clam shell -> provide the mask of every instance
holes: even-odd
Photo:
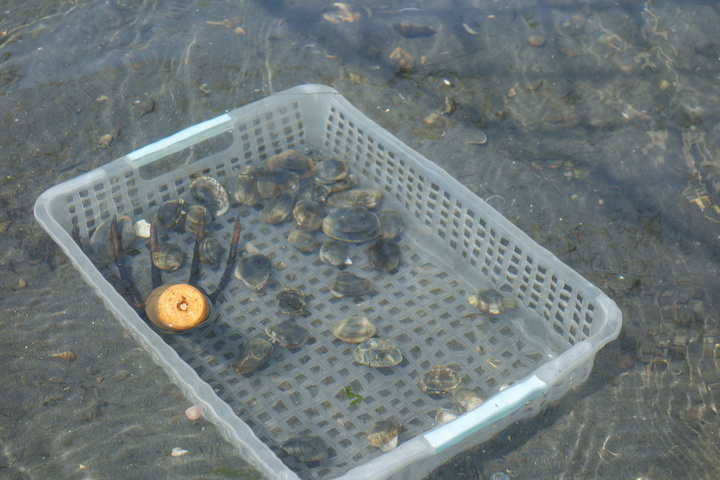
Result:
[[[155,220],[160,227],[164,229],[169,230],[178,226],[181,225],[185,218],[185,201],[181,198],[164,202],[159,208],[156,213]]]
[[[400,236],[404,229],[404,221],[400,213],[394,210],[383,210],[377,215],[381,224],[381,234],[383,238],[396,238]]]
[[[369,292],[371,290],[372,286],[369,280],[346,271],[342,271],[330,281],[329,287],[332,294],[338,297],[351,296],[359,296]]]
[[[415,38],[428,37],[434,35],[436,32],[435,28],[427,25],[418,24],[407,21],[401,22],[393,23],[393,27],[401,36],[408,38]]]
[[[178,269],[184,262],[186,254],[181,247],[173,243],[163,243],[156,252],[152,252],[152,260],[156,267],[162,270],[170,272]]]
[[[190,193],[198,202],[209,209],[215,216],[221,216],[229,210],[229,199],[227,190],[214,178],[209,176],[200,176],[191,182],[190,187]]]
[[[200,260],[202,263],[214,268],[218,267],[220,265],[225,249],[217,238],[213,236],[206,236],[199,246],[199,252]]]
[[[353,354],[354,360],[358,363],[372,367],[389,367],[394,366],[402,362],[403,358],[402,354],[397,346],[392,342],[386,339],[376,338],[370,338],[359,343]]]
[[[111,232],[112,218],[110,218],[101,223],[96,229],[90,239],[90,246],[92,250],[93,261],[98,264],[104,265],[109,263],[115,259],[113,248]],[[118,236],[120,249],[121,251],[127,249],[132,243],[136,237],[134,226],[132,219],[125,215],[118,215],[116,218],[116,232]]]
[[[299,195],[299,199],[314,201],[320,203],[324,203],[329,195],[330,195],[334,192],[329,185],[325,185],[317,181],[313,181],[307,183],[302,189]]]
[[[486,289],[468,297],[468,303],[472,306],[477,308],[484,312],[496,315],[515,307],[516,303],[516,299],[513,297],[506,297],[501,293],[493,289]]]
[[[457,388],[452,393],[452,401],[462,412],[466,412],[475,409],[483,403],[483,398],[476,394],[474,391],[467,388]]]
[[[341,2],[337,2],[325,10],[322,15],[323,19],[334,24],[339,24],[343,22],[354,23],[360,21],[363,17],[363,11],[357,8],[352,7],[349,5]]]
[[[261,218],[265,223],[272,224],[277,224],[282,222],[289,218],[293,211],[295,204],[296,195],[292,192],[285,192],[271,199],[266,203],[261,212]]]
[[[443,425],[454,420],[459,416],[454,412],[446,408],[442,408],[437,411],[435,418],[435,422],[439,425]]]
[[[200,406],[196,405],[192,405],[185,410],[185,414],[188,419],[194,421],[198,420],[203,417],[202,416],[202,409]]]
[[[268,171],[257,179],[257,188],[262,198],[269,199],[276,197],[283,193],[295,191],[299,184],[299,178],[297,174],[283,169],[273,169]]]
[[[261,254],[254,254],[252,255],[246,255],[241,258],[236,268],[235,273],[236,278],[240,279],[249,288],[256,290],[262,289],[266,284],[269,278],[272,264],[270,258]]]
[[[289,234],[288,239],[289,243],[303,253],[311,253],[317,250],[320,244],[311,233],[303,230],[294,230]]]
[[[245,374],[250,373],[263,366],[273,351],[273,346],[271,342],[261,337],[254,337],[245,343],[237,361],[234,365],[235,370],[241,374]]]
[[[381,191],[372,189],[361,189],[355,188],[353,189],[341,191],[334,193],[327,198],[327,204],[333,207],[363,207],[369,209],[373,208],[383,199],[383,194]]]
[[[308,330],[304,327],[296,323],[294,319],[287,319],[267,326],[265,330],[266,335],[269,337],[271,342],[279,346],[289,348],[297,348],[301,346],[306,342],[308,335]]]
[[[459,373],[449,367],[441,365],[437,365],[429,369],[423,376],[419,383],[419,385],[424,392],[430,394],[440,395],[449,393],[456,389],[461,383],[461,377]]]
[[[367,439],[370,445],[381,448],[385,452],[393,449],[397,444],[398,436],[402,428],[402,423],[393,417],[390,418],[373,423],[368,429],[366,433]]]
[[[365,208],[356,206],[354,207],[346,207],[334,209],[324,218],[322,228],[324,233],[329,237],[336,240],[353,243],[361,243],[376,238],[380,232],[380,221],[376,215]]]
[[[276,299],[281,312],[288,315],[299,315],[303,313],[306,304],[304,295],[300,290],[293,288],[286,288],[276,294]]]
[[[359,180],[357,176],[351,173],[341,180],[327,186],[331,193],[335,193],[352,189],[358,186]]]
[[[352,262],[349,257],[349,243],[341,242],[334,240],[327,240],[321,245],[319,255],[320,260],[332,266],[343,267],[352,264]]]
[[[239,174],[237,182],[236,181],[232,188],[233,192],[233,197],[238,203],[250,206],[254,206],[260,203],[262,199],[257,186],[257,177],[253,175],[247,175]]]
[[[199,205],[193,205],[187,209],[187,212],[185,220],[185,230],[191,234],[195,235],[201,219],[204,218],[206,227],[212,222],[213,218],[209,210],[203,206]]]
[[[291,149],[272,156],[267,159],[267,165],[269,169],[284,169],[296,174],[300,179],[308,178],[312,175],[314,163],[309,157],[297,151]]]
[[[335,159],[327,159],[321,161],[316,164],[313,170],[313,174],[316,180],[324,184],[332,184],[344,179],[348,176],[350,170],[348,166],[345,162]]]
[[[386,238],[379,238],[372,243],[368,249],[368,256],[370,264],[378,271],[387,272],[393,272],[398,268],[401,258],[401,252],[399,244],[395,240]]]
[[[293,216],[298,228],[308,231],[314,231],[318,230],[322,227],[322,223],[325,216],[325,208],[319,202],[311,200],[301,200],[295,204],[293,211]]]
[[[265,168],[253,165],[246,165],[238,174],[238,178],[247,178],[252,179],[257,181],[260,177],[266,174],[268,170]]]
[[[376,327],[368,318],[362,315],[354,315],[335,323],[333,329],[333,335],[340,340],[350,343],[359,343],[373,336],[376,332]]]
[[[398,71],[406,71],[411,70],[415,67],[416,63],[414,57],[409,53],[400,47],[398,47],[390,53],[389,58],[395,65]]]
[[[320,461],[329,457],[329,447],[322,437],[311,435],[289,437],[287,441],[283,443],[281,448],[290,455],[294,457],[301,462],[307,463]]]

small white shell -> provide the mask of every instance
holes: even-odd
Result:
[[[183,449],[179,447],[174,447],[171,452],[171,456],[176,457],[184,455],[188,453],[188,450]]]
[[[196,405],[192,405],[186,409],[185,414],[188,419],[194,421],[199,420],[202,416],[202,411],[200,406]]]
[[[137,237],[144,238],[150,238],[150,230],[151,224],[144,219],[141,220],[137,221],[134,225],[135,232]]]
[[[437,411],[435,418],[435,422],[439,425],[443,425],[452,421],[457,418],[457,414],[448,409],[442,408]]]

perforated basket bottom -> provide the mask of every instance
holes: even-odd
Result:
[[[462,373],[462,386],[472,389],[485,399],[504,386],[526,376],[554,354],[545,337],[530,327],[544,323],[527,309],[514,309],[499,315],[486,315],[469,306],[466,298],[487,283],[483,278],[460,274],[441,259],[442,251],[429,256],[426,246],[434,243],[421,225],[406,217],[407,229],[401,238],[402,262],[399,271],[393,274],[375,272],[367,262],[367,245],[351,245],[352,266],[347,269],[371,280],[375,290],[358,298],[335,298],[326,286],[339,269],[320,262],[317,254],[302,254],[287,243],[287,235],[295,228],[291,221],[276,226],[263,223],[256,208],[237,205],[208,228],[228,245],[235,216],[239,215],[243,226],[242,242],[249,242],[273,260],[272,278],[262,293],[251,291],[235,278],[219,298],[217,319],[190,332],[165,336],[166,340],[180,355],[286,464],[305,478],[332,478],[382,453],[367,443],[365,432],[371,423],[393,416],[403,423],[400,443],[433,427],[435,412],[442,407],[453,408],[449,398],[433,398],[422,392],[417,383],[427,369],[435,365],[450,365]],[[240,375],[232,368],[244,341],[263,332],[267,325],[288,317],[278,311],[275,293],[285,287],[296,287],[305,293],[308,303],[307,314],[296,320],[307,327],[312,337],[299,349],[276,348],[266,367],[248,375]],[[352,353],[356,346],[342,342],[332,336],[332,324],[354,314],[364,314],[378,325],[377,336],[395,341],[405,355],[401,365],[387,368],[372,368],[354,363]],[[333,457],[315,464],[303,465],[277,448],[291,435],[320,435],[333,449]],[[130,264],[139,287],[144,294],[151,289],[148,244],[133,249]],[[203,267],[200,284],[209,291],[215,288],[225,262],[216,270]],[[190,255],[193,242],[191,234],[171,232],[160,239],[181,244]],[[189,260],[181,270],[164,276],[165,281],[187,281]],[[345,392],[348,385],[362,400],[353,404]],[[524,332],[533,330],[532,339]],[[114,276],[112,266],[106,272]]]

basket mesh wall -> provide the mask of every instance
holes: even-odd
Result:
[[[246,164],[262,165],[269,156],[289,148],[313,148],[319,156],[333,156],[346,160],[364,185],[382,189],[386,197],[380,208],[395,208],[403,213],[408,227],[401,239],[403,262],[397,274],[377,273],[367,263],[366,245],[352,245],[350,271],[370,279],[375,289],[359,298],[335,298],[327,285],[338,270],[321,262],[315,254],[302,254],[289,245],[286,237],[294,228],[291,222],[275,225],[263,224],[256,208],[236,205],[208,229],[228,244],[235,215],[243,224],[242,242],[249,242],[273,260],[271,280],[262,293],[253,292],[234,279],[219,299],[217,320],[190,332],[164,336],[167,342],[290,467],[306,478],[333,478],[381,453],[368,445],[364,434],[369,424],[393,415],[403,423],[402,442],[434,426],[433,416],[438,408],[452,406],[448,398],[429,397],[417,385],[424,372],[436,364],[450,365],[462,373],[462,384],[486,398],[529,374],[542,363],[592,334],[594,304],[567,280],[537,261],[531,250],[496,227],[492,212],[485,212],[483,204],[465,205],[454,197],[452,185],[443,185],[382,139],[369,134],[338,106],[329,106],[322,137],[307,139],[301,103],[293,101],[237,122],[231,133],[231,147],[189,160],[151,179],[131,168],[66,197],[68,216],[86,239],[100,222],[117,213],[150,218],[161,202],[181,196],[187,199],[191,174],[203,173],[227,184]],[[296,319],[312,333],[308,343],[297,349],[276,348],[267,367],[248,375],[238,375],[232,367],[244,342],[286,316],[278,312],[274,293],[289,286],[303,290],[309,303],[306,314]],[[375,369],[352,362],[353,346],[333,339],[332,323],[355,314],[364,314],[376,323],[379,336],[398,343],[406,359],[396,367]],[[333,446],[334,456],[316,465],[303,465],[275,448],[291,435],[318,434]],[[506,288],[524,306],[496,316],[483,314],[468,305],[466,298],[481,286],[492,284]],[[148,244],[138,240],[129,253],[134,276],[142,293],[150,292]],[[180,243],[190,255],[193,239],[188,233],[165,233],[160,240]],[[225,263],[215,271],[204,267],[200,282],[206,290],[213,290]],[[164,277],[168,281],[186,281],[189,261],[179,271]],[[353,406],[344,392],[347,385],[363,399]],[[118,286],[114,265],[103,268],[105,275]]]

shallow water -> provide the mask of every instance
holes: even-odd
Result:
[[[0,398],[0,472],[4,478],[210,478],[248,475],[242,455],[225,443],[211,424],[187,421],[183,413],[188,404],[150,357],[125,333],[47,235],[33,222],[31,206],[42,191],[188,126],[296,84],[315,82],[334,86],[367,115],[453,175],[537,241],[612,297],[624,312],[621,337],[598,353],[591,378],[536,417],[510,427],[492,440],[449,461],[430,477],[483,479],[504,470],[514,479],[649,478],[715,478],[720,467],[717,402],[720,391],[718,306],[718,174],[720,147],[720,9],[712,2],[620,2],[526,1],[519,4],[438,1],[352,4],[364,18],[334,25],[321,17],[333,2],[115,1],[15,2],[0,17],[0,159],[3,169],[0,218],[0,300],[7,311],[2,320]],[[391,25],[406,20],[438,29],[431,37],[404,38]],[[388,56],[398,45],[414,57],[417,66],[400,72]],[[448,95],[458,104],[455,112],[425,123]],[[51,356],[66,350],[76,354],[73,361]],[[107,146],[99,141],[109,133],[114,138]],[[189,451],[173,458],[173,447]]]

